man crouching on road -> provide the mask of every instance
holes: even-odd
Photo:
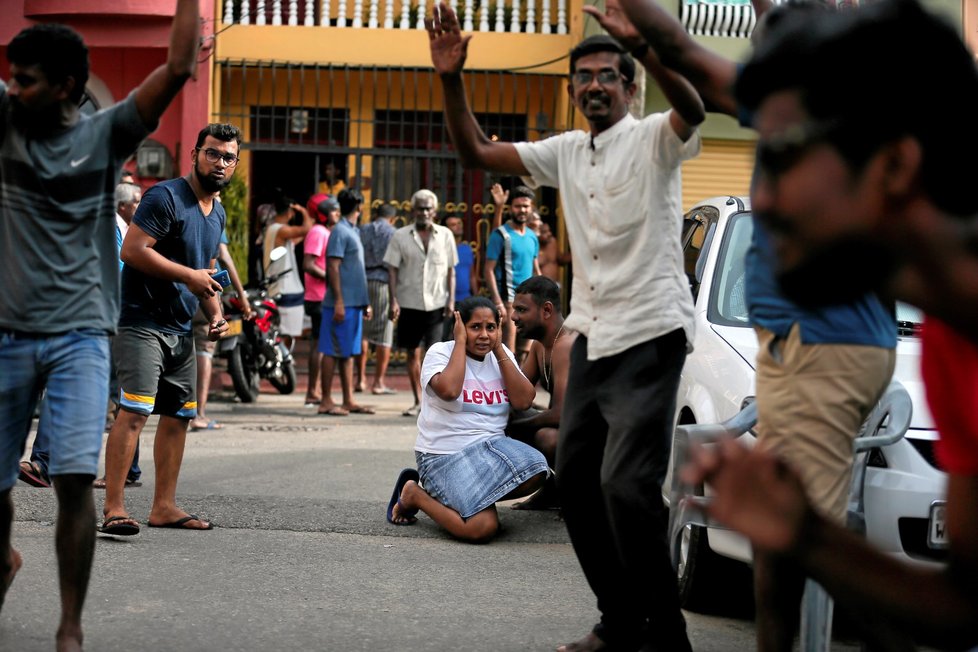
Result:
[[[139,524],[129,516],[124,504],[124,483],[135,445],[150,413],[160,414],[154,449],[156,485],[148,526],[201,530],[211,529],[213,525],[176,507],[175,495],[189,421],[196,415],[196,366],[191,321],[199,303],[210,323],[209,338],[216,341],[228,329],[219,300],[222,285],[212,278],[226,217],[223,207],[214,197],[229,183],[237,164],[241,135],[236,126],[212,123],[200,131],[192,156],[194,171],[187,176],[157,184],[144,195],[123,244],[122,309],[119,332],[113,344],[121,395],[121,410],[106,442],[106,492],[102,533],[126,536],[139,533]]]
[[[516,331],[524,338],[531,339],[529,353],[522,363],[521,371],[534,386],[539,382],[550,395],[548,409],[540,411],[531,410],[513,414],[507,434],[536,448],[544,454],[550,467],[555,467],[559,424],[569,372],[571,347],[577,336],[576,331],[566,330],[560,304],[560,292],[556,282],[539,274],[528,279],[515,288],[512,316]],[[515,504],[512,508],[521,510],[553,509],[559,507],[555,478],[551,476],[541,490],[523,502]]]

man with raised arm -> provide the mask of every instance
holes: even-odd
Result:
[[[590,130],[568,132],[539,142],[514,144],[490,140],[479,128],[467,103],[461,74],[471,36],[462,37],[456,14],[442,2],[427,23],[433,64],[444,86],[446,122],[463,165],[523,177],[529,187],[545,185],[559,188],[574,262],[572,309],[565,326],[580,333],[573,347],[557,452],[557,475],[564,517],[582,568],[597,597],[602,621],[582,639],[561,648],[566,651],[610,649],[635,651],[647,643],[678,652],[690,649],[664,534],[666,515],[661,499],[661,486],[668,462],[677,387],[693,325],[693,308],[681,254],[681,162],[697,154],[700,142],[695,126],[705,118],[701,99],[684,79],[662,68],[637,33],[588,37],[571,51],[568,93],[588,122]],[[628,104],[635,92],[633,48],[674,109],[638,120],[628,113]]]
[[[10,491],[18,476],[18,464],[40,387],[48,390],[38,427],[47,432],[51,448],[51,475],[59,504],[56,534],[62,610],[56,639],[58,650],[78,650],[82,645],[81,615],[89,580],[94,546],[95,510],[91,486],[97,470],[109,378],[108,334],[115,332],[119,311],[119,274],[112,195],[123,163],[156,127],[163,112],[194,72],[199,41],[199,0],[178,0],[167,62],[152,72],[126,100],[86,118],[76,109],[89,75],[88,50],[78,34],[63,25],[37,24],[22,31],[8,44],[9,81],[0,84],[0,256],[5,288],[0,297],[0,438],[3,453],[0,477],[0,603],[21,564],[21,557],[10,545],[13,508]]]

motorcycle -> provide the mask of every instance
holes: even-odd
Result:
[[[261,280],[258,288],[245,290],[252,309],[253,318],[249,320],[242,319],[242,297],[224,297],[225,317],[229,326],[228,333],[219,341],[218,354],[226,359],[235,392],[242,402],[251,403],[258,399],[261,378],[265,378],[282,394],[291,394],[296,388],[296,374],[294,360],[291,350],[285,346],[280,335],[280,312],[274,297],[269,295],[269,288],[290,269]]]

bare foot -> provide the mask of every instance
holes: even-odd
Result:
[[[152,508],[147,522],[150,527],[169,527],[181,529],[196,530],[210,530],[213,526],[207,521],[199,518],[175,507],[169,510],[159,510]]]
[[[12,547],[10,547],[9,559],[7,563],[9,566],[9,570],[0,585],[0,606],[2,606],[4,601],[5,595],[22,565],[22,557],[18,551]]]
[[[556,652],[597,652],[595,651],[606,649],[606,644],[594,633],[590,631],[584,638],[569,644],[558,647]]]
[[[402,510],[412,510],[418,507],[417,500],[418,492],[424,492],[415,481],[409,480],[405,484],[402,490],[399,503],[395,504],[392,510],[392,520],[398,524],[410,524],[416,522],[417,518],[413,516],[406,517],[401,515]]]

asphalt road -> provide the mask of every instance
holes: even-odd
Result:
[[[207,533],[143,528],[139,536],[123,539],[99,537],[84,621],[88,650],[418,650],[548,650],[585,634],[598,618],[595,602],[579,568],[562,522],[553,512],[517,512],[501,506],[502,534],[489,545],[467,545],[452,540],[423,515],[415,527],[388,526],[383,515],[398,470],[413,465],[414,422],[399,414],[409,403],[408,393],[362,399],[377,407],[377,416],[322,417],[302,407],[302,388],[290,397],[264,392],[255,404],[232,403],[229,393],[210,403],[209,414],[224,423],[224,429],[189,433],[178,493],[180,506],[213,521],[218,527]],[[59,609],[53,542],[55,507],[52,491],[17,485],[14,543],[24,556],[24,566],[10,590],[0,621],[0,650],[52,650]],[[695,650],[725,652],[754,649],[752,623],[748,618],[687,615]],[[153,490],[152,445],[156,419],[152,419],[142,435],[144,486],[126,491],[132,516],[145,523]],[[97,512],[101,513],[101,492],[96,493]],[[857,649],[840,644],[834,650]]]

